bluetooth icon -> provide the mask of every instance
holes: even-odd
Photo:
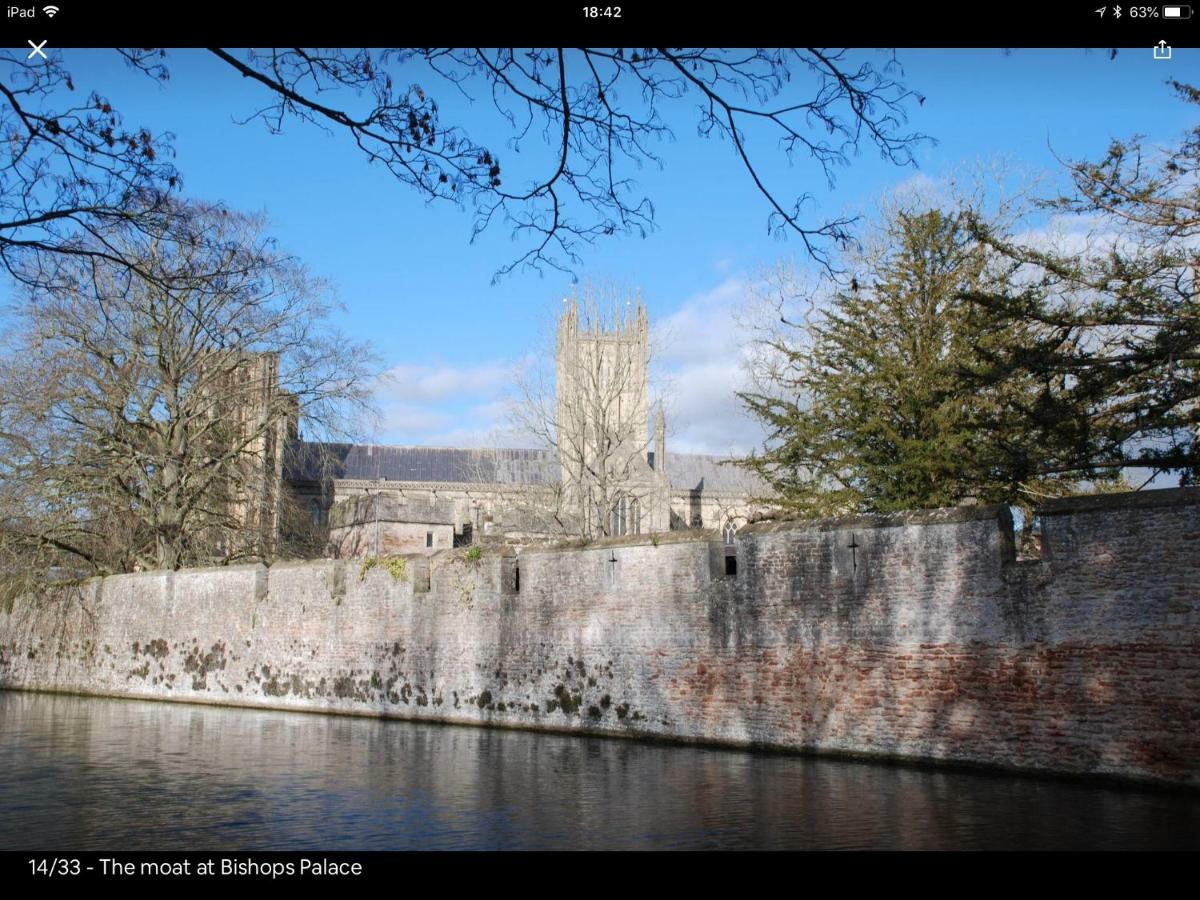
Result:
[[[1121,7],[1117,5],[1114,9],[1114,17],[1118,20],[1121,16]]]

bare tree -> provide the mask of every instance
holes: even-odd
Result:
[[[748,188],[763,197],[771,232],[798,236],[808,254],[828,266],[830,250],[846,246],[854,219],[811,220],[805,207],[811,195],[791,196],[770,181],[767,162],[753,146],[775,146],[791,162],[808,160],[828,183],[866,144],[897,165],[912,164],[914,146],[926,137],[904,129],[907,103],[925,98],[904,86],[895,54],[883,53],[880,63],[836,48],[745,49],[617,48],[431,48],[382,51],[286,48],[241,52],[209,47],[215,57],[264,90],[265,103],[247,116],[278,132],[297,119],[349,137],[365,156],[427,199],[462,204],[475,212],[473,237],[498,222],[528,243],[520,256],[497,271],[497,278],[522,266],[565,270],[579,262],[582,247],[608,235],[646,235],[654,226],[654,205],[629,176],[629,166],[663,165],[657,145],[674,136],[664,117],[674,106],[693,105],[699,134],[730,141],[734,165],[742,167]],[[509,138],[504,149],[476,140],[462,124],[442,119],[437,94],[490,99]],[[157,78],[164,77],[167,54],[161,50],[122,50],[129,62]],[[514,154],[540,142],[542,152],[524,152],[520,168],[501,161],[501,150]]]
[[[560,539],[578,532],[575,519],[565,501],[565,488],[554,465],[557,461],[549,450],[543,458],[532,461],[523,458],[516,466],[505,465],[506,449],[498,445],[475,451],[467,467],[468,482],[462,486],[471,502],[480,508],[478,527],[482,528],[482,537],[497,528],[505,540],[523,543]]]
[[[124,267],[73,254],[56,256],[48,288],[29,288],[7,317],[0,371],[0,572],[44,574],[51,569],[82,575],[270,558],[281,551],[275,536],[288,530],[289,503],[281,491],[281,476],[296,448],[301,416],[310,438],[344,435],[366,406],[373,362],[367,348],[344,339],[326,324],[332,306],[324,287],[262,235],[263,221],[210,206],[174,204],[166,220],[167,241],[130,227],[106,235],[106,242],[152,277],[128,279]]]
[[[473,238],[497,222],[527,242],[518,257],[497,271],[497,278],[521,267],[566,269],[579,263],[584,246],[609,235],[644,235],[654,228],[654,205],[629,176],[630,167],[664,164],[657,144],[674,136],[663,114],[693,100],[699,134],[727,139],[751,189],[763,197],[771,232],[798,235],[809,255],[829,265],[829,250],[846,246],[854,219],[810,220],[805,207],[811,196],[790,197],[771,184],[766,159],[751,150],[755,145],[774,145],[791,161],[808,160],[831,185],[836,171],[867,145],[898,166],[913,163],[912,148],[926,137],[903,129],[907,104],[924,97],[904,87],[895,55],[885,54],[879,64],[838,49],[815,48],[750,50],[646,48],[325,50],[294,48],[239,52],[210,47],[210,52],[234,72],[262,87],[264,102],[245,119],[262,121],[275,133],[297,119],[342,135],[401,182],[429,200],[462,204],[474,212]],[[113,103],[98,90],[80,91],[58,55],[31,63],[22,52],[0,51],[0,264],[18,278],[40,281],[53,275],[49,258],[62,253],[91,259],[144,279],[150,274],[108,241],[113,225],[169,235],[162,222],[182,184],[174,160],[174,135],[124,123]],[[463,124],[442,120],[435,93],[489,98],[509,138],[502,149],[474,139]],[[161,49],[127,48],[119,51],[128,64],[162,84],[169,81],[168,53]],[[510,168],[500,158],[539,143],[542,153],[524,153],[522,166]]]
[[[647,461],[652,442],[647,428],[651,386],[649,380],[650,344],[645,308],[611,290],[585,286],[577,296],[568,299],[558,325],[553,382],[547,364],[530,366],[518,380],[513,416],[515,426],[558,457],[561,482],[540,499],[554,508],[545,511],[567,532],[590,538],[668,527],[651,519],[666,483]]]
[[[170,209],[169,197],[180,185],[180,176],[172,162],[171,134],[155,134],[146,127],[127,127],[109,99],[95,91],[82,95],[57,55],[31,63],[23,52],[0,51],[0,216],[0,262],[10,274],[27,283],[39,284],[54,276],[57,257],[64,255],[106,266],[109,278],[149,274],[113,243],[113,234],[139,230],[167,235],[161,226]],[[141,68],[159,81],[166,79],[166,69],[144,60]]]

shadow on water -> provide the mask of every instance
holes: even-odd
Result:
[[[1200,848],[1200,795],[1125,787],[534,733],[146,702],[0,692],[0,848],[143,849],[147,850],[294,849],[1019,849]]]

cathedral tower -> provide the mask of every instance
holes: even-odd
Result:
[[[603,305],[594,299],[584,300],[568,299],[559,322],[556,353],[556,438],[564,493],[579,515],[591,522],[597,535],[637,533],[666,527],[659,524],[658,480],[648,461],[652,457],[649,432],[649,332],[646,308],[641,302]]]

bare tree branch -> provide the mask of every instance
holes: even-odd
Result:
[[[332,308],[325,287],[263,236],[261,220],[214,207],[175,205],[164,237],[129,228],[109,236],[111,245],[152,277],[129,281],[123,268],[76,256],[55,256],[50,289],[29,287],[12,314],[0,376],[0,574],[24,552],[27,567],[95,574],[272,557],[284,551],[276,538],[289,529],[287,499],[281,492],[281,476],[299,447],[299,422],[311,438],[338,438],[354,431],[354,416],[367,408],[373,360],[366,348],[345,340],[325,323]]]
[[[698,133],[731,138],[738,160],[771,210],[767,226],[777,234],[798,234],[811,257],[830,267],[829,249],[847,245],[853,219],[809,223],[801,211],[809,195],[789,201],[767,182],[764,160],[754,160],[744,130],[747,124],[775,133],[788,160],[801,153],[819,165],[827,182],[866,141],[897,166],[913,163],[912,148],[927,137],[902,130],[907,102],[924,100],[889,74],[899,68],[893,55],[880,69],[867,62],[851,65],[846,51],[811,48],[801,50],[645,49],[627,53],[620,49],[434,49],[342,52],[278,49],[241,57],[216,47],[213,55],[273,95],[253,116],[278,132],[289,117],[347,132],[365,155],[430,200],[449,200],[473,208],[475,238],[498,221],[529,242],[528,249],[497,272],[498,278],[524,267],[567,271],[581,261],[582,248],[600,238],[617,234],[646,236],[654,227],[654,206],[621,171],[628,165],[663,164],[651,142],[674,137],[660,112],[692,95],[700,97]],[[444,123],[426,86],[395,90],[393,72],[424,72],[470,98],[486,94],[513,134],[507,145],[515,153],[537,128],[551,152],[515,190],[502,182],[499,153],[473,140],[462,127]],[[316,99],[330,93],[357,103],[357,113]]]

